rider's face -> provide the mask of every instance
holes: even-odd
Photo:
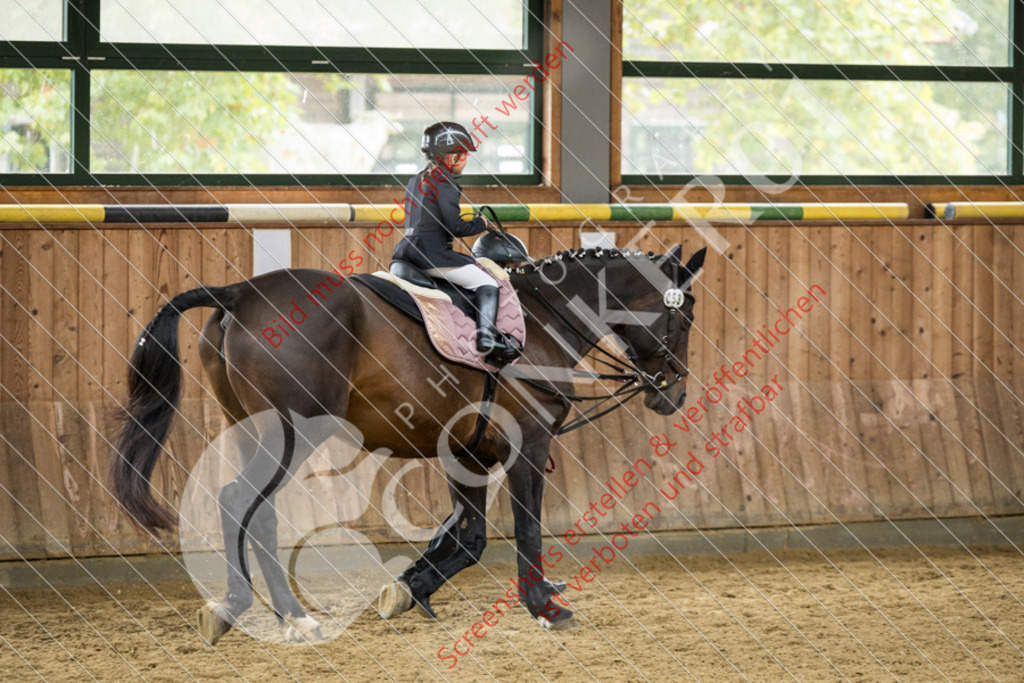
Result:
[[[445,164],[451,171],[454,175],[460,175],[463,171],[468,161],[468,152],[464,150],[459,150],[459,151],[446,155]]]

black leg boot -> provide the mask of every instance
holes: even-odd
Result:
[[[478,327],[477,340],[477,349],[481,354],[486,355],[497,348],[504,348],[495,325],[498,311],[499,297],[499,289],[494,286],[483,286],[476,289],[476,304],[478,313],[477,322]]]

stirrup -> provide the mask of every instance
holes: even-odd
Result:
[[[501,367],[514,361],[522,355],[523,347],[522,342],[514,336],[498,332],[492,338],[495,344],[486,355],[484,359],[486,362],[497,367]]]
[[[494,327],[487,328],[478,328],[476,346],[478,352],[485,355],[504,345],[500,332]]]

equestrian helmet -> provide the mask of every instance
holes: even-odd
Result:
[[[423,133],[421,151],[425,153],[427,159],[441,158],[460,149],[470,152],[476,151],[477,147],[472,136],[466,128],[459,123],[442,121],[431,125],[425,129]]]

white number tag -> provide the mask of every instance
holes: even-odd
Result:
[[[682,290],[675,288],[665,290],[663,302],[666,307],[675,309],[679,309],[683,304],[685,300],[685,296]]]

